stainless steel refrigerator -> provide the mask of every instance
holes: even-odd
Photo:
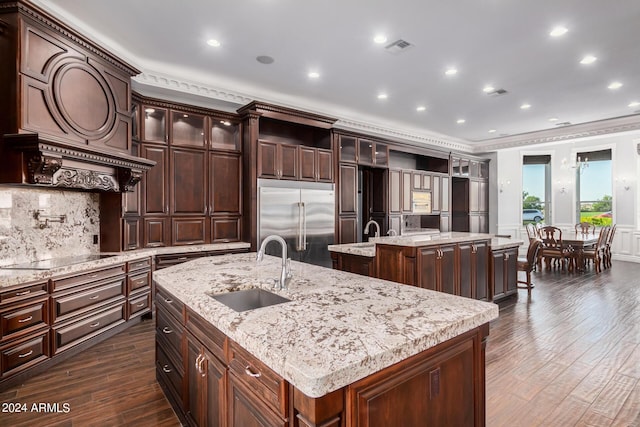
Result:
[[[273,180],[258,179],[258,247],[263,239],[272,234],[280,235],[287,243],[288,256],[293,260],[324,266],[331,268],[332,264],[327,246],[334,243],[334,229],[335,201],[334,184],[297,181]],[[281,256],[281,248],[274,241],[267,245],[265,252],[270,255]]]

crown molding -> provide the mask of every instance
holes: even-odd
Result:
[[[617,134],[626,132],[635,131],[640,129],[640,114],[619,117],[578,124],[552,129],[515,135],[482,141],[474,150],[478,152],[482,151],[487,152],[533,145],[562,142],[611,134]]]

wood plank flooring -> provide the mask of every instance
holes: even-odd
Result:
[[[615,262],[613,268],[597,275],[591,272],[575,274],[553,270],[533,273],[534,289],[529,299],[525,290],[519,290],[519,298],[502,303],[500,318],[492,323],[486,354],[487,426],[595,426],[640,427],[640,264]],[[0,392],[0,401],[19,403],[70,403],[69,413],[0,413],[0,426],[176,426],[180,425],[155,379],[154,364],[154,321],[145,321],[26,382],[22,386]]]

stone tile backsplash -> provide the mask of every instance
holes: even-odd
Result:
[[[37,261],[52,258],[95,253],[99,252],[99,245],[93,243],[93,235],[99,235],[99,195],[95,193],[0,186],[0,266]],[[64,222],[59,222],[62,216]]]

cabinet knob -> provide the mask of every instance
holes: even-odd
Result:
[[[255,372],[253,371],[251,366],[249,365],[248,364],[245,368],[245,373],[250,376],[256,378],[257,378],[261,377],[261,372]]]
[[[169,373],[173,371],[168,367],[169,366],[165,364],[162,368],[165,373]]]
[[[163,326],[162,332],[166,334],[169,334],[173,332],[169,327],[165,326],[164,328]]]

